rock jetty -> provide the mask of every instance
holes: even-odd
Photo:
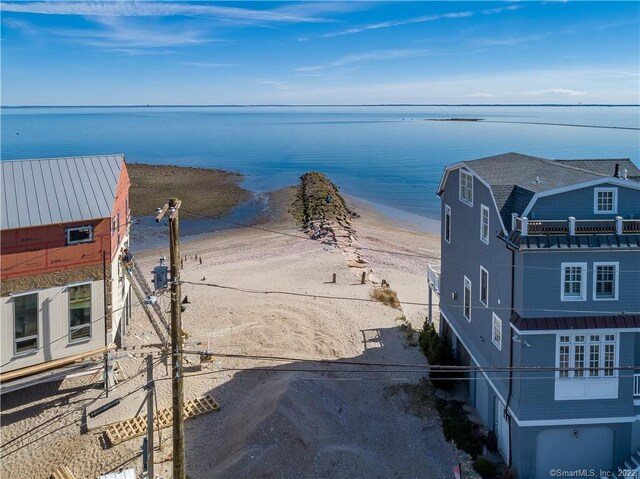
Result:
[[[339,192],[339,188],[322,173],[318,172],[309,172],[301,176],[296,195],[290,210],[295,219],[310,238],[339,249],[346,255],[347,265],[353,268],[365,268],[367,262],[361,255],[356,231],[352,225],[352,220],[359,215],[348,207]]]

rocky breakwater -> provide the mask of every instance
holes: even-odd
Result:
[[[322,173],[318,172],[309,172],[301,176],[296,195],[290,210],[291,214],[310,238],[339,249],[345,254],[347,265],[353,268],[365,268],[367,261],[362,257],[356,232],[352,225],[352,220],[359,215],[348,207],[339,192],[339,188]]]

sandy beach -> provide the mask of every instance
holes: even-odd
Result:
[[[353,221],[366,268],[349,268],[342,250],[306,238],[286,214],[291,190],[276,194],[267,219],[255,227],[234,229],[184,241],[180,255],[187,258],[181,271],[182,293],[190,302],[182,316],[187,350],[208,350],[214,354],[211,362],[200,363],[199,355],[186,355],[185,400],[211,393],[222,409],[186,421],[187,471],[190,478],[416,477],[447,478],[463,456],[443,438],[438,414],[428,401],[416,399],[432,392],[422,381],[426,361],[407,325],[420,329],[426,315],[427,286],[425,273],[428,263],[438,266],[439,238],[409,230],[359,203],[348,200],[360,216]],[[79,477],[93,477],[121,466],[141,468],[140,437],[109,448],[100,445],[104,425],[136,415],[144,398],[144,360],[134,349],[159,342],[141,306],[137,306],[124,344],[129,350],[116,352],[116,359],[126,378],[105,398],[99,389],[86,389],[87,377],[46,385],[47,398],[32,389],[3,397],[2,426],[3,446],[2,477],[45,477],[56,466],[65,464]],[[158,408],[171,407],[171,387],[166,364],[157,358],[155,370]],[[171,428],[161,430],[162,448],[156,452],[156,474],[171,478]],[[385,279],[397,293],[403,307],[396,310],[370,298],[375,282]],[[121,395],[127,400],[88,423],[88,433],[80,435],[81,408],[91,410]],[[150,271],[161,255],[169,256],[167,249],[157,248],[135,256],[143,271]],[[164,311],[169,311],[168,293],[157,298]],[[369,282],[360,285],[361,271],[368,272]]]

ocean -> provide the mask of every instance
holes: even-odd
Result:
[[[299,176],[308,171],[323,171],[348,195],[367,201],[388,215],[419,223],[424,218],[439,219],[439,204],[436,191],[444,167],[452,163],[511,151],[548,158],[628,158],[640,165],[640,107],[574,106],[445,106],[273,107],[102,107],[2,108],[1,113],[1,160],[85,155],[124,153],[128,161],[219,168],[245,174],[244,187],[259,194],[297,183]],[[480,119],[484,121],[424,121],[450,118]]]

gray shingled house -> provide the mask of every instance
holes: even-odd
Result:
[[[616,471],[618,467],[638,468],[640,457],[640,171],[629,159],[575,160],[551,160],[512,153],[453,164],[445,169],[438,191],[441,201],[442,228],[441,235],[442,264],[440,275],[429,269],[429,286],[440,298],[440,332],[450,338],[459,363],[491,369],[470,373],[466,384],[470,401],[488,429],[495,432],[500,453],[521,479],[557,476],[559,471],[591,470]]]

